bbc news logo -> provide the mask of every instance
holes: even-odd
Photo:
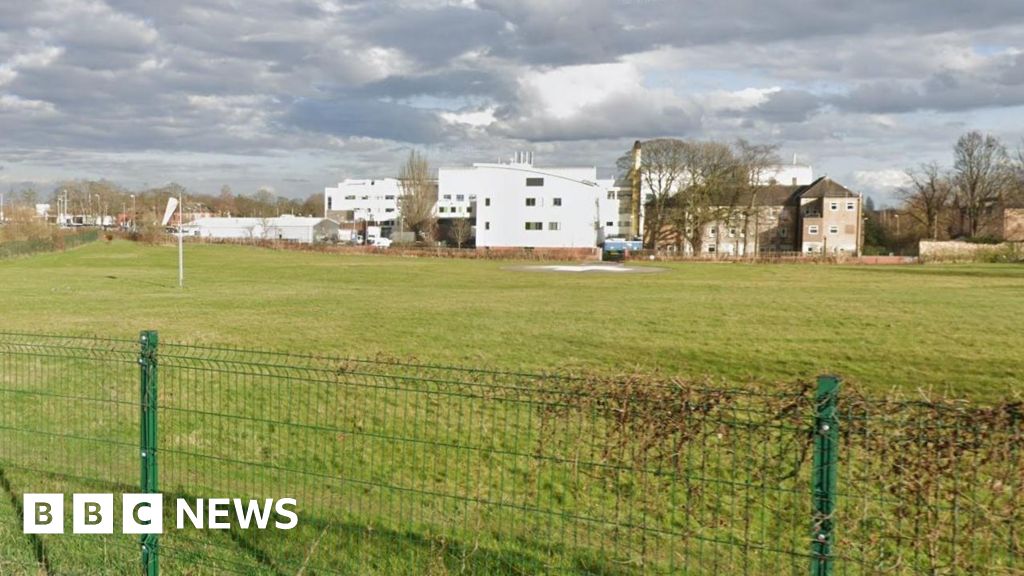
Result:
[[[230,529],[232,516],[240,529],[269,529],[290,530],[296,527],[299,518],[295,512],[296,500],[291,498],[255,500],[219,498],[189,500],[178,497],[175,502],[175,528],[179,530],[190,528],[220,530]],[[113,534],[117,515],[113,494],[72,494],[72,533],[77,534]],[[162,494],[122,494],[120,511],[121,532],[125,534],[160,534],[164,532],[164,499]],[[64,515],[65,494],[40,493],[23,495],[23,532],[27,534],[63,534],[65,529]]]

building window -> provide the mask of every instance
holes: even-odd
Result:
[[[445,194],[447,195],[443,195],[443,199],[446,200],[451,200],[452,198],[453,197],[449,194]]]
[[[395,200],[395,196],[393,195],[385,195],[385,200]]]
[[[787,236],[788,232],[786,228],[779,228],[778,233],[779,231],[779,237],[784,238],[788,237]]]
[[[606,227],[614,227],[615,223],[612,221],[607,221],[606,223]]]
[[[536,198],[526,198],[525,201],[525,205],[529,207],[537,206],[536,205]]]
[[[343,199],[348,200],[355,200],[357,196],[353,195],[348,195]]]
[[[711,227],[709,230],[709,235],[712,237],[716,236],[717,232],[717,228],[715,227]]]
[[[395,209],[393,208],[386,208],[385,211],[387,213],[391,213],[395,212]]]
[[[473,208],[472,206],[468,206],[466,209],[466,212],[471,214],[473,212]]]
[[[327,209],[330,210],[332,209],[333,205],[333,198],[329,196],[327,198]]]
[[[838,211],[839,207],[839,203],[837,202],[831,202],[830,205],[830,209],[833,211]]]
[[[609,200],[613,200],[617,199],[617,193],[613,191],[609,191],[607,194],[607,199]]]
[[[490,230],[490,222],[488,221],[486,222],[485,223],[485,230]]]
[[[558,222],[549,222],[548,225],[548,230],[551,231],[556,231],[560,230],[560,223]]]
[[[829,234],[838,234],[838,226],[836,225],[830,225],[829,228]]]
[[[716,251],[716,247],[713,245],[709,245],[707,248],[707,252],[710,253],[715,253]]]
[[[735,237],[736,235],[736,229],[734,228],[730,228],[729,231],[729,237]]]
[[[808,228],[808,234],[811,235],[817,235],[819,231],[819,227],[816,225],[809,225]]]
[[[491,201],[489,197],[487,198],[485,198],[485,206],[489,207],[491,205]]]
[[[525,230],[543,230],[543,222],[525,222]]]
[[[531,177],[526,179],[526,187],[542,187],[544,184],[544,179],[539,177]]]
[[[556,206],[561,206],[562,204],[562,199],[558,197],[557,197],[553,199],[553,205]]]
[[[446,212],[446,208],[442,206],[443,207],[439,207],[438,210],[439,213],[444,213]]]
[[[461,202],[463,202],[465,199],[465,195],[461,194],[457,195],[456,196],[456,201]]]
[[[846,205],[846,209],[847,211],[851,211],[855,210],[855,203],[853,202],[847,202]]]

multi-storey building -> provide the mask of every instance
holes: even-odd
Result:
[[[468,203],[475,221],[476,244],[478,248],[501,247],[572,248],[595,247],[607,237],[621,234],[618,194],[611,180],[598,180],[596,167],[537,167],[520,155],[515,162],[503,163],[478,163],[468,167],[439,169],[439,212],[447,201],[459,206],[459,198]],[[438,213],[443,216],[451,212]]]
[[[399,180],[392,178],[382,178],[378,179],[346,179],[334,187],[325,188],[325,216],[343,224],[362,222],[381,225],[392,225],[398,216],[398,200],[402,192]]]
[[[805,185],[790,185],[768,184],[734,195],[728,195],[730,202],[708,208],[707,213],[712,215],[703,222],[700,247],[690,246],[690,240],[679,235],[677,227],[670,223],[663,226],[656,243],[657,249],[674,250],[692,254],[748,255],[765,252],[798,252],[806,254],[860,254],[863,229],[861,197],[825,176]],[[668,211],[677,209],[675,203],[669,203]]]

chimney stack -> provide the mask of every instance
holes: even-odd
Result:
[[[632,151],[633,161],[631,173],[631,211],[630,240],[641,237],[640,220],[640,216],[642,188],[641,168],[642,164],[642,152],[641,143],[638,139],[634,144]]]

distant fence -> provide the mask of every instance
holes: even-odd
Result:
[[[1024,406],[1017,400],[987,407],[952,401],[910,401],[862,397],[830,376],[784,388],[715,386],[645,377],[605,378],[513,373],[381,360],[361,360],[165,343],[147,331],[140,340],[94,339],[0,333],[0,483],[8,495],[0,500],[0,574],[123,574],[139,571],[141,550],[145,572],[270,574],[814,574],[1022,574],[1024,545]],[[125,536],[22,536],[18,507],[23,492],[140,492],[162,491],[166,498],[296,498],[299,523],[295,530],[175,530],[173,510],[165,512],[165,533],[157,538]]]
[[[72,233],[56,233],[50,237],[24,240],[13,240],[0,243],[0,259],[22,256],[42,252],[47,252],[63,250],[99,240],[100,234],[96,229]]]
[[[220,244],[250,246],[281,250],[357,255],[384,255],[400,257],[506,260],[561,261],[592,261],[601,259],[601,252],[599,248],[524,248],[516,247],[466,248],[393,245],[387,248],[369,246],[323,243],[305,243],[266,239],[239,239],[187,237],[185,242],[207,244]]]
[[[901,256],[854,256],[846,253],[832,254],[808,253],[789,251],[766,251],[748,255],[716,254],[689,254],[676,251],[656,250],[629,251],[625,256],[624,260],[645,260],[691,262],[787,263],[802,264],[846,264],[891,265],[916,263],[918,258]]]

